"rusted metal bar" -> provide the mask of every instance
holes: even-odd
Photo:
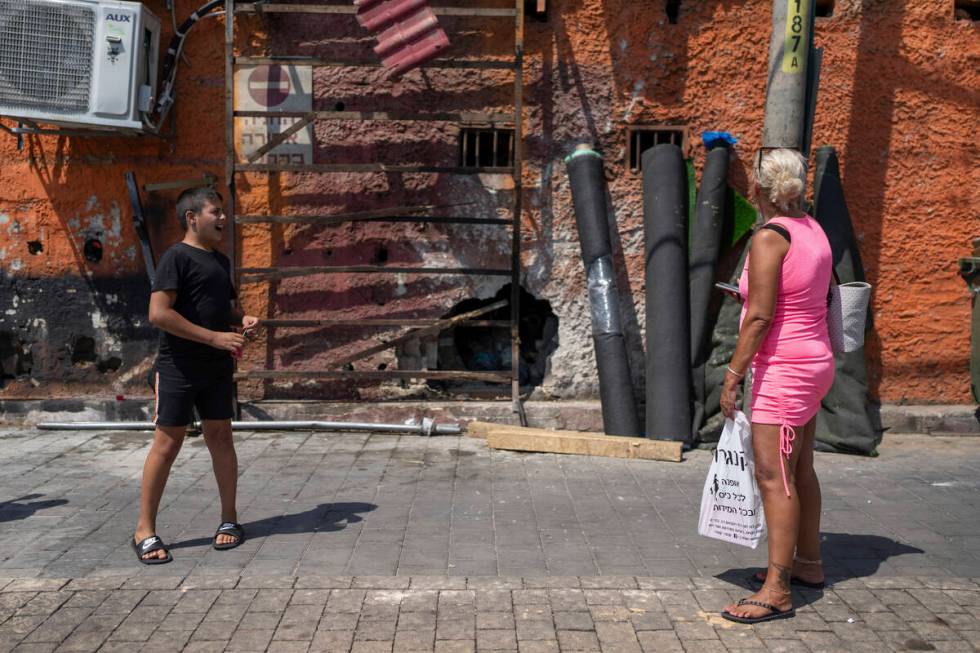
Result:
[[[142,189],[146,192],[155,192],[168,190],[183,189],[209,186],[213,186],[217,178],[211,174],[205,173],[201,178],[176,180],[168,182],[148,183],[142,185]]]
[[[295,134],[310,124],[316,117],[314,113],[310,112],[303,115],[301,119],[287,129],[280,133],[274,135],[261,147],[246,157],[247,162],[252,163],[264,156],[276,147],[283,143]]]
[[[351,120],[374,121],[431,121],[436,122],[508,124],[512,123],[514,119],[513,114],[499,113],[451,112],[431,113],[405,113],[381,111],[317,111],[312,113],[317,120]],[[293,111],[243,111],[234,112],[235,117],[306,117],[311,112]]]
[[[261,319],[261,325],[268,328],[304,328],[345,326],[382,328],[387,327],[409,327],[413,328],[433,326],[444,321],[437,319],[315,319],[311,320],[297,319]],[[454,326],[479,327],[509,327],[509,320],[467,320],[453,325]]]
[[[508,174],[513,172],[513,167],[479,167],[394,165],[386,164],[371,163],[367,164],[240,164],[235,166],[236,172],[295,172],[340,173],[352,172],[369,173],[408,173],[481,174],[485,173],[494,174]]]
[[[514,224],[512,232],[511,287],[511,375],[512,402],[514,410],[520,417],[522,424],[526,426],[526,418],[521,401],[519,381],[520,349],[520,334],[519,330],[520,314],[521,228],[522,224],[522,149],[523,71],[524,41],[524,0],[515,0],[515,71],[514,88],[515,122],[513,145],[514,150],[513,167],[514,192],[513,197],[513,216]]]
[[[496,225],[508,225],[512,223],[511,219],[501,218],[477,218],[446,216],[415,216],[397,215],[357,218],[346,218],[342,216],[290,215],[242,215],[235,218],[237,224],[261,224],[265,223],[286,224],[310,224],[333,225],[356,221],[361,222],[401,222],[447,224],[473,224]]]
[[[234,172],[236,161],[234,123],[234,41],[235,11],[235,0],[225,0],[225,42],[224,46],[225,64],[225,129],[226,149],[225,182],[227,190],[224,205],[227,215],[234,215],[236,207],[236,185]],[[228,227],[230,244],[229,251],[230,267],[233,285],[237,287],[239,281],[236,272],[237,250],[238,246],[236,229],[234,221],[230,221]]]
[[[421,379],[434,380],[460,380],[481,381],[497,383],[507,383],[511,375],[510,371],[437,371],[421,370],[417,371],[401,370],[364,371],[325,370],[303,371],[291,370],[287,371],[267,370],[253,370],[235,374],[235,380],[262,379],[322,379],[397,380]]]
[[[390,274],[402,273],[411,274],[427,274],[481,276],[511,276],[511,269],[407,267],[389,266],[306,266],[308,267],[260,268],[241,268],[237,271],[243,277],[240,283],[250,283],[319,274],[343,273]]]
[[[268,3],[257,2],[239,4],[236,9],[240,12],[271,13],[299,13],[322,14],[356,14],[357,7],[350,5],[298,4]],[[471,17],[510,17],[514,15],[514,10],[506,8],[472,7],[452,7],[434,6],[429,8],[438,16]]]
[[[340,223],[344,222],[383,218],[411,213],[453,208],[472,206],[475,202],[464,202],[460,203],[389,207],[364,211],[325,215],[248,215],[236,216],[236,220],[240,223],[271,222],[281,223],[286,222],[324,222],[328,223],[335,221]]]
[[[361,360],[377,353],[390,349],[411,339],[432,336],[452,327],[461,322],[478,317],[507,306],[508,300],[504,300],[440,321],[435,325],[413,329],[402,335],[380,343],[358,352],[348,355],[330,363],[328,367],[338,367]]]
[[[239,56],[234,59],[236,65],[259,65],[282,64],[341,67],[380,67],[383,65],[378,61],[362,61],[334,60],[297,56],[280,56],[270,57],[248,56]],[[485,60],[436,59],[426,63],[424,67],[429,68],[510,70],[515,68],[515,62],[507,60]]]

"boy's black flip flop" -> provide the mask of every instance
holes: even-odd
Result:
[[[163,541],[156,535],[151,535],[138,543],[131,537],[130,542],[135,552],[140,563],[147,565],[152,565],[165,564],[171,562],[173,558]],[[149,558],[144,558],[145,555],[159,550],[163,550],[167,553],[166,557],[161,559],[157,557]]]
[[[232,549],[243,543],[245,539],[243,527],[239,523],[229,522],[223,522],[216,531],[214,538],[213,547],[216,550],[225,550]],[[217,543],[217,537],[222,534],[228,535],[237,538],[235,541],[222,544]]]

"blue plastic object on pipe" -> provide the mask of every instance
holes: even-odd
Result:
[[[702,140],[705,147],[710,150],[715,147],[722,146],[734,146],[738,141],[733,135],[728,132],[722,131],[707,131],[702,133]]]

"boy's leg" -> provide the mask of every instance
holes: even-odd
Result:
[[[155,432],[153,442],[144,464],[141,487],[140,512],[139,519],[135,530],[134,539],[137,543],[145,538],[156,534],[156,519],[160,503],[169,475],[171,467],[179,452],[185,436],[186,426],[158,426]],[[166,558],[167,551],[159,550],[144,555],[145,560],[153,557]]]
[[[213,469],[218,487],[221,504],[221,522],[237,523],[236,501],[238,472],[236,452],[234,446],[231,424],[233,413],[233,370],[230,357],[227,371],[219,376],[204,390],[198,394],[195,402],[202,421],[203,435],[211,456]],[[216,536],[216,544],[231,544],[237,540],[233,535],[222,533]]]
[[[222,420],[206,420],[202,421],[204,438],[212,459],[212,464],[220,498],[221,506],[221,522],[238,522],[236,504],[238,469],[230,419]],[[236,538],[230,535],[222,533],[217,536],[217,544],[224,544],[233,542]]]

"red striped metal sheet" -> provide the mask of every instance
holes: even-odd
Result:
[[[374,49],[393,76],[398,76],[436,57],[449,46],[449,39],[425,0],[354,0],[357,20],[367,30],[377,34],[378,42]]]

